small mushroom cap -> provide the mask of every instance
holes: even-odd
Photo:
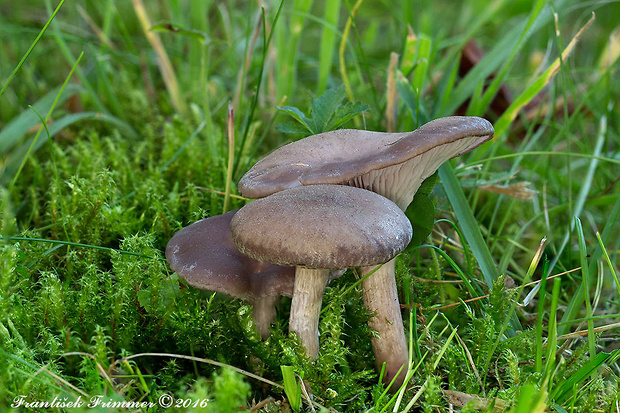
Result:
[[[318,269],[336,269],[383,264],[401,252],[411,240],[412,228],[408,218],[393,202],[375,193],[359,188],[336,185],[314,185],[288,189],[247,204],[234,216],[230,226],[233,241],[241,252],[257,260],[266,260],[281,265],[294,265]]]
[[[251,198],[261,198],[284,189],[305,185],[328,184],[342,184],[356,186],[371,190],[387,197],[402,207],[410,201],[421,182],[433,173],[443,162],[473,149],[490,139],[494,132],[491,122],[478,117],[459,116],[436,119],[411,132],[401,133],[388,133],[359,130],[338,130],[311,136],[281,147],[255,164],[240,180],[239,189],[242,195]],[[395,166],[400,167],[387,172],[389,183],[377,180],[376,172]],[[419,158],[413,165],[407,161]]]
[[[256,261],[238,252],[233,243],[230,234],[230,223],[237,210],[201,220],[184,228],[174,235],[166,247],[166,258],[171,268],[191,286],[200,289],[218,292],[236,298],[245,299],[251,302],[272,295],[283,295],[292,296],[294,283],[295,268],[278,266],[267,262]]]

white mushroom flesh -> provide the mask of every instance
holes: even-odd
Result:
[[[385,168],[372,171],[344,182],[342,184],[363,188],[379,194],[393,201],[404,211],[411,202],[422,182],[431,175],[447,160],[461,153],[481,138],[475,136],[461,139],[456,142],[436,147],[405,162]]]

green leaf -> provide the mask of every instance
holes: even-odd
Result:
[[[322,95],[313,100],[310,110],[312,117],[305,114],[298,108],[289,106],[277,107],[277,109],[286,113],[295,119],[300,125],[296,125],[286,122],[277,125],[276,130],[286,133],[304,133],[307,135],[317,134],[337,129],[357,115],[369,110],[369,106],[360,102],[341,104],[346,95],[344,86],[334,89],[329,89]]]
[[[325,93],[313,100],[311,107],[311,113],[313,117],[312,126],[313,124],[313,133],[315,134],[327,131],[327,126],[337,110],[341,105],[341,103],[346,96],[345,88],[342,85],[341,87],[327,90]]]
[[[435,218],[435,207],[432,201],[427,194],[417,192],[405,213],[411,222],[413,229],[413,237],[408,247],[416,247],[424,243],[432,231]]]
[[[312,132],[306,125],[289,121],[285,121],[287,122],[280,123],[276,125],[276,130],[283,133],[298,133],[307,134]]]
[[[429,196],[439,179],[439,176],[437,171],[424,180],[418,189],[415,195],[420,194]]]
[[[594,359],[596,352],[596,341],[592,316],[592,305],[590,299],[590,276],[588,264],[588,257],[585,238],[580,218],[576,216],[574,218],[574,225],[578,236],[579,254],[581,266],[582,280],[582,284],[584,287],[586,310],[588,337],[588,342],[590,355],[590,359]]]
[[[301,407],[301,388],[297,381],[293,366],[282,365],[281,369],[283,376],[284,389],[291,407],[295,411],[300,411]]]
[[[281,107],[275,107],[280,111],[284,112],[291,116],[301,124],[305,126],[309,130],[307,131],[313,132],[310,124],[312,119],[307,118],[305,114],[295,107],[289,106],[283,106]]]
[[[280,111],[284,112],[288,114],[294,118],[299,122],[302,123],[306,123],[307,119],[305,114],[298,109],[298,108],[290,106],[276,106],[276,109]]]
[[[336,111],[334,117],[330,123],[324,128],[325,131],[334,130],[338,128],[350,120],[355,116],[359,114],[367,112],[370,108],[370,106],[361,102],[347,102],[344,106],[340,106]]]

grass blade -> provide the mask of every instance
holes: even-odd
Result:
[[[388,68],[386,87],[386,109],[385,114],[387,125],[387,132],[395,132],[398,118],[398,102],[396,90],[395,75],[398,64],[398,56],[396,53],[392,52],[390,56],[390,60]]]
[[[549,316],[546,359],[545,370],[543,376],[543,383],[548,380],[551,381],[551,376],[555,366],[557,350],[557,312],[560,290],[561,282],[561,278],[555,278],[554,280],[552,292],[552,298]]]
[[[596,344],[593,330],[592,309],[589,290],[590,278],[589,269],[587,261],[587,252],[583,230],[580,219],[576,216],[574,219],[578,236],[580,263],[581,261],[582,283],[584,289],[586,309],[588,336],[588,341],[590,356],[593,360],[596,353]]]
[[[290,405],[293,411],[300,411],[301,407],[301,386],[297,383],[296,376],[294,370],[292,366],[282,365],[281,368],[283,379],[284,389]]]
[[[258,98],[260,93],[264,71],[268,53],[277,24],[281,14],[284,3],[284,0],[282,0],[277,11],[272,24],[272,29],[267,37],[267,33],[264,7],[261,15],[262,19],[263,37],[263,53],[259,71],[257,84],[249,114],[246,121],[239,149],[239,154],[244,153],[245,149],[246,141],[254,116],[255,111],[258,104]],[[240,154],[237,158],[238,162],[242,159]],[[234,169],[238,169],[238,163]]]
[[[562,62],[566,60],[585,31],[590,26],[594,20],[594,13],[591,18],[579,31],[573,38],[561,54],[546,71],[527,88],[522,94],[518,96],[510,106],[497,121],[494,126],[496,134],[495,136],[500,138],[508,129],[510,125],[514,120],[521,109],[535,97],[553,78],[559,72]]]
[[[174,70],[167,53],[158,35],[151,29],[152,25],[148,16],[142,0],[132,0],[134,10],[142,27],[145,36],[153,48],[157,56],[160,71],[174,107],[179,113],[183,114],[187,113],[187,108],[183,99],[182,100],[180,89],[175,75]]]
[[[604,255],[606,261],[609,267],[617,289],[618,289],[618,294],[620,297],[620,283],[617,276],[616,272],[604,244],[598,231],[596,234],[597,239],[599,242],[600,247]]]
[[[223,209],[223,213],[227,213],[229,207],[232,183],[232,179],[234,164],[235,148],[234,125],[234,110],[232,106],[232,102],[229,102],[228,111],[228,126],[227,130],[228,134],[228,156],[227,169],[225,183],[225,195]]]
[[[63,85],[60,89],[56,98],[49,109],[45,119],[46,125],[50,118],[53,111],[58,102],[58,101],[69,81],[75,69],[78,65],[84,53],[81,53],[71,70],[67,76]],[[27,153],[13,177],[10,187],[13,188],[24,166],[27,159],[33,148],[36,144],[40,135],[44,128],[40,128],[35,136],[35,137],[29,148]]]
[[[549,262],[545,260],[541,281],[540,283],[538,308],[537,312],[536,337],[536,348],[535,371],[538,372],[542,372],[542,363],[543,341],[542,333],[543,327],[544,311],[545,307],[546,287],[547,277],[548,275],[546,270]]]
[[[36,238],[13,236],[6,236],[0,235],[0,240],[5,241],[21,241],[30,242],[49,243],[64,246],[72,246],[76,247],[93,249],[103,251],[144,258],[151,259],[157,259],[161,261],[165,261],[165,258],[148,256],[143,254],[107,247],[86,244],[60,240]]]
[[[323,26],[321,38],[319,72],[317,90],[317,96],[323,95],[327,87],[328,80],[332,67],[333,56],[336,46],[336,35],[338,32],[337,27],[338,23],[341,0],[333,0],[325,3],[324,17],[325,23]]]
[[[6,124],[0,132],[0,155],[13,148],[27,132],[29,130],[41,122],[38,117],[32,110],[26,110]],[[62,104],[71,97],[83,90],[80,86],[73,84],[67,84],[62,94],[59,94],[61,87],[58,87],[49,92],[35,103],[33,107],[36,112],[43,113],[47,113],[53,104]]]
[[[364,0],[357,0],[357,1],[349,13],[349,16],[346,22],[339,48],[339,65],[341,77],[345,86],[347,94],[349,101],[355,101],[347,73],[344,54],[345,52],[347,41],[351,28],[353,24],[353,19]]]
[[[15,68],[5,83],[0,91],[0,96],[2,96],[6,90],[29,56],[55,17],[64,3],[65,0],[61,0],[60,2],[48,20],[35,39],[20,61]]]
[[[413,120],[414,129],[426,123],[430,120],[429,116],[424,106],[420,104],[420,96],[417,89],[415,89],[406,77],[398,69],[396,72],[396,87],[410,113]]]
[[[486,110],[499,89],[502,85],[517,56],[523,45],[528,33],[547,2],[546,0],[538,0],[534,5],[527,22],[518,40],[505,63],[494,78],[491,84],[485,92],[481,99],[477,103],[477,109],[471,114],[482,114]],[[501,136],[501,133],[496,133],[496,136]],[[533,96],[526,101],[532,100]]]
[[[418,249],[425,248],[429,248],[442,256],[455,271],[461,280],[472,297],[476,297],[477,295],[481,293],[480,287],[475,283],[471,283],[469,279],[463,272],[457,264],[447,255],[445,251],[433,245],[424,244],[414,248],[412,251]]]
[[[590,163],[586,175],[581,182],[581,188],[576,201],[573,215],[577,217],[581,215],[584,206],[590,190],[598,163],[598,158],[593,158]],[[585,296],[585,287],[582,281],[582,283],[569,302],[566,310],[561,320],[563,323],[575,317]],[[599,122],[599,131],[593,155],[597,157],[601,155],[607,132],[607,116],[602,116]],[[559,249],[551,263],[549,271],[552,271],[560,256],[569,241],[570,234],[567,233]],[[620,198],[609,217],[608,223],[616,221],[620,212]],[[559,332],[560,335],[566,334],[570,328],[570,323],[561,325]],[[607,227],[603,234],[608,236],[612,229]],[[593,258],[600,257],[600,250],[598,255],[593,256]],[[575,223],[575,220],[571,225],[571,231]],[[590,261],[592,263],[597,261]]]
[[[480,230],[479,226],[455,175],[451,164],[447,162],[439,168],[439,176],[459,223],[463,230],[463,234],[481,268],[485,282],[489,288],[492,288],[493,283],[498,277],[497,269],[489,250]]]
[[[486,356],[486,364],[483,371],[489,371],[492,357],[498,347],[504,336],[504,333],[507,329],[508,323],[518,324],[520,329],[520,324],[515,315],[518,297],[520,297],[527,283],[534,273],[542,256],[546,239],[543,238],[531,262],[526,275],[523,281],[524,281],[519,288],[515,299],[511,301],[511,303],[505,318],[495,340],[494,344],[490,348]],[[487,375],[486,377],[485,375],[484,384],[486,384]]]
[[[605,363],[616,361],[620,356],[620,348],[611,353],[607,353],[601,352],[574,373],[553,393],[552,398],[559,404],[567,400],[568,396],[572,393],[573,388],[586,379]]]
[[[429,65],[432,60],[432,56],[431,55],[433,51],[432,46],[432,39],[425,35],[420,35],[417,40],[416,64],[413,75],[412,84],[416,91],[421,91],[423,88],[427,77],[427,73]]]
[[[297,63],[299,59],[299,45],[302,34],[305,21],[315,0],[293,0],[293,13],[290,18],[289,31],[287,38],[286,50],[280,52],[278,56],[281,63],[280,69],[283,82],[278,82],[280,86],[284,86],[284,89],[280,89],[280,96],[291,96],[295,87],[297,75]]]
[[[78,65],[76,68],[76,75],[81,86],[88,92],[88,96],[96,106],[96,110],[106,113],[109,112],[102,102],[99,94],[94,87],[90,78],[86,76]],[[67,42],[71,40],[71,38],[67,39],[67,37],[61,30],[57,21],[52,22],[52,28],[54,36],[54,39],[69,65],[74,66],[76,65],[76,59]],[[52,8],[51,4],[51,0],[45,0],[46,8],[51,12]],[[122,117],[125,113],[116,113],[117,116]]]
[[[41,125],[47,130],[50,138],[54,136],[61,131],[71,125],[86,120],[93,120],[102,122],[106,122],[122,131],[128,137],[134,138],[138,135],[129,124],[113,116],[104,113],[92,112],[84,112],[66,115],[56,120],[47,127],[47,123]],[[43,145],[44,141],[35,136],[10,153],[11,154],[6,163],[5,175],[9,175],[17,170],[24,157],[29,153],[33,153]],[[36,112],[36,107],[32,109]]]

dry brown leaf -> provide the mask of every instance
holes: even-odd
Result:
[[[477,188],[484,191],[488,192],[501,194],[509,196],[517,199],[524,200],[532,200],[534,196],[539,192],[526,187],[531,184],[528,182],[521,182],[519,183],[511,184],[506,186],[492,185],[486,185],[478,186]]]
[[[388,132],[393,132],[396,130],[396,126],[398,114],[398,95],[396,86],[394,73],[398,66],[398,54],[392,52],[390,58],[387,81],[386,100],[387,102],[386,107],[387,129]]]
[[[501,412],[505,411],[507,403],[506,401],[498,398],[492,399],[482,398],[476,395],[474,395],[457,391],[447,390],[442,390],[448,402],[457,407],[463,407],[470,402],[470,406],[477,410],[485,410],[494,403],[493,412]]]

